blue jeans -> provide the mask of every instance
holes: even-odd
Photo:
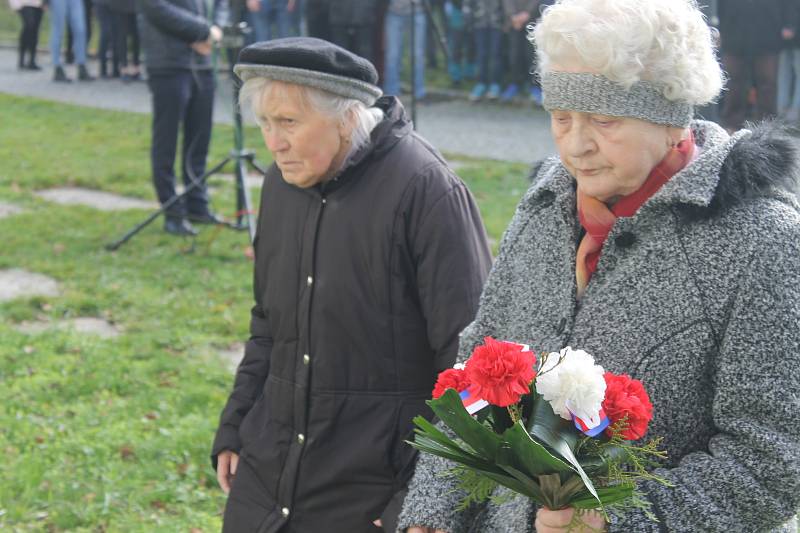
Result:
[[[781,51],[779,59],[779,65],[777,87],[777,106],[778,112],[782,114],[791,113],[793,120],[798,120],[800,111],[800,48],[789,48]]]
[[[288,37],[292,35],[294,13],[290,13],[286,8],[286,0],[261,0],[260,10],[257,12],[250,13],[253,25],[255,41],[266,41],[271,39]],[[273,25],[275,30],[273,33]]]
[[[54,67],[61,66],[61,44],[66,23],[68,22],[73,33],[75,58],[77,65],[86,65],[86,35],[85,14],[82,0],[51,0],[50,4],[51,16],[51,27],[50,46],[52,62]]]
[[[474,30],[476,53],[476,60],[478,64],[479,72],[479,81],[485,85],[501,83],[502,71],[502,61],[500,56],[502,40],[502,30],[491,28],[475,28]]]
[[[388,11],[386,15],[384,28],[385,34],[384,92],[388,95],[400,95],[400,76],[405,38],[405,33],[410,33],[409,26],[411,15],[402,15]],[[421,98],[425,96],[425,86],[424,82],[425,66],[426,18],[424,10],[417,10],[415,17],[415,44],[414,48],[415,64],[415,75],[416,79],[414,91],[416,97]]]

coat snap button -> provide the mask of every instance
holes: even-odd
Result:
[[[618,248],[627,248],[632,246],[636,242],[636,237],[633,233],[629,232],[623,232],[615,238],[615,242]]]
[[[302,433],[298,433],[300,434],[297,434],[297,441],[299,444],[303,444],[305,439],[304,435]]]
[[[540,208],[545,208],[549,207],[554,203],[555,195],[552,191],[546,190],[541,193],[540,198],[537,207]]]
[[[307,286],[309,286],[310,287],[313,283],[313,278],[312,276],[308,276],[307,279]]]
[[[289,516],[290,512],[289,508],[285,507],[284,506],[281,510],[281,513],[284,518],[286,518]]]
[[[308,354],[304,354],[303,357],[303,363],[304,365],[308,365],[310,362],[310,355]]]

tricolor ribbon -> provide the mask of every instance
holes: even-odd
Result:
[[[573,414],[572,418],[576,428],[589,437],[594,437],[598,435],[609,426],[610,422],[602,407],[597,416],[593,417],[587,422]]]
[[[461,400],[464,406],[467,411],[470,415],[473,415],[482,409],[488,406],[490,404],[487,401],[475,395],[472,395],[469,390],[465,390],[460,393]]]

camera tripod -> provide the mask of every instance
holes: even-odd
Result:
[[[238,230],[247,230],[251,244],[255,237],[255,223],[246,178],[248,165],[265,176],[267,169],[256,160],[254,152],[244,148],[244,134],[242,117],[238,102],[239,92],[239,85],[232,73],[232,66],[244,42],[244,36],[249,30],[244,22],[225,29],[222,44],[227,52],[233,85],[234,148],[225,159],[214,165],[200,177],[190,175],[191,181],[180,194],[173,196],[158,209],[118,239],[106,245],[105,248],[110,251],[115,251],[161,215],[166,213],[193,190],[204,185],[209,177],[219,172],[231,162],[235,165],[234,177],[236,189],[236,221],[222,223],[221,225]],[[187,217],[190,222],[192,217]]]

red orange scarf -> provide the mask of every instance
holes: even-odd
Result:
[[[636,191],[621,198],[610,208],[600,200],[577,191],[577,206],[580,223],[585,233],[577,249],[576,266],[577,298],[582,296],[597,266],[604,242],[618,217],[630,217],[673,176],[690,162],[695,148],[693,137],[691,133],[689,138],[682,141],[674,148],[670,150],[661,162],[653,168],[644,184]]]

